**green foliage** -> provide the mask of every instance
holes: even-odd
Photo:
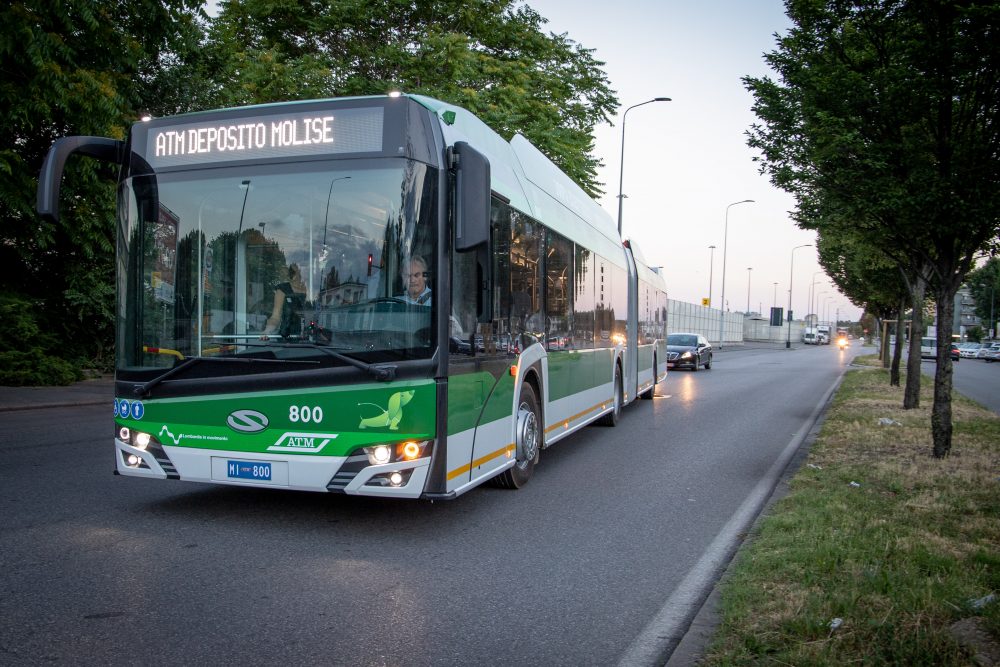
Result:
[[[69,360],[106,358],[112,339],[114,252],[114,197],[107,179],[118,172],[88,159],[74,158],[68,165],[62,188],[62,218],[58,224],[40,220],[34,213],[37,176],[50,145],[59,137],[77,134],[122,138],[140,108],[155,108],[161,100],[159,76],[170,59],[179,63],[179,48],[197,41],[200,2],[193,0],[123,0],[97,3],[87,0],[15,0],[0,7],[0,138],[0,263],[4,268],[0,293],[19,293],[32,302],[31,319],[48,336],[34,336],[32,350],[43,350],[45,354],[8,350],[3,382],[33,382],[60,375],[50,372],[56,357]],[[30,368],[47,369],[36,377]]]
[[[987,330],[995,328],[995,322],[991,322],[991,318],[995,318],[1000,311],[997,310],[997,298],[1000,294],[1000,258],[992,257],[980,267],[970,272],[966,278],[966,283],[975,302],[975,313],[986,326]]]
[[[53,355],[51,351],[60,349],[57,337],[43,330],[36,317],[40,310],[40,303],[20,296],[5,294],[0,296],[0,384],[13,386],[34,385],[66,384],[84,378],[78,365]]]
[[[801,227],[819,230],[823,238],[842,237],[856,248],[871,248],[892,261],[919,296],[925,283],[934,295],[939,316],[938,336],[941,346],[950,339],[954,296],[979,253],[993,249],[1000,231],[1000,162],[996,158],[1000,88],[1000,5],[990,0],[937,0],[930,2],[879,0],[846,3],[835,0],[787,0],[786,9],[794,27],[778,41],[777,50],[764,56],[780,78],[745,78],[745,83],[756,99],[754,110],[762,122],[751,129],[748,144],[760,150],[763,168],[775,184],[797,197],[796,220]],[[950,363],[942,350],[935,376],[935,457],[950,452]]]

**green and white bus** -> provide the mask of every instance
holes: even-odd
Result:
[[[403,498],[451,499],[487,480],[512,489],[527,483],[542,450],[595,420],[615,425],[623,406],[652,392],[665,375],[666,294],[663,279],[646,265],[633,243],[623,242],[609,216],[561,171],[520,135],[508,143],[466,110],[424,96],[397,95],[274,104],[196,113],[135,123],[125,140],[69,136],[54,143],[41,172],[38,196],[39,215],[57,219],[60,179],[68,156],[76,152],[118,165],[115,439],[116,473],[139,477]]]

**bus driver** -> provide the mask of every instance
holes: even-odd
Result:
[[[406,289],[401,299],[409,304],[431,306],[431,291],[427,284],[428,273],[427,268],[427,263],[422,256],[415,254],[403,263],[401,274]]]

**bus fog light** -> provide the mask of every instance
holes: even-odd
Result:
[[[395,486],[399,486],[403,483],[403,479],[404,479],[402,474],[398,472],[394,472],[389,475],[389,481],[391,485]]]
[[[131,467],[137,467],[141,461],[141,460],[137,455],[133,454],[129,454],[126,459],[126,463]]]
[[[124,442],[129,442],[131,435],[130,429],[127,427],[121,427],[119,431],[119,439]]]
[[[136,432],[135,445],[137,448],[145,450],[148,446],[151,438],[150,434],[142,432]]]

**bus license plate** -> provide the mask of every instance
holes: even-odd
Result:
[[[263,481],[272,481],[272,468],[270,462],[248,461],[228,460],[227,465],[227,477],[235,479],[245,479]]]

